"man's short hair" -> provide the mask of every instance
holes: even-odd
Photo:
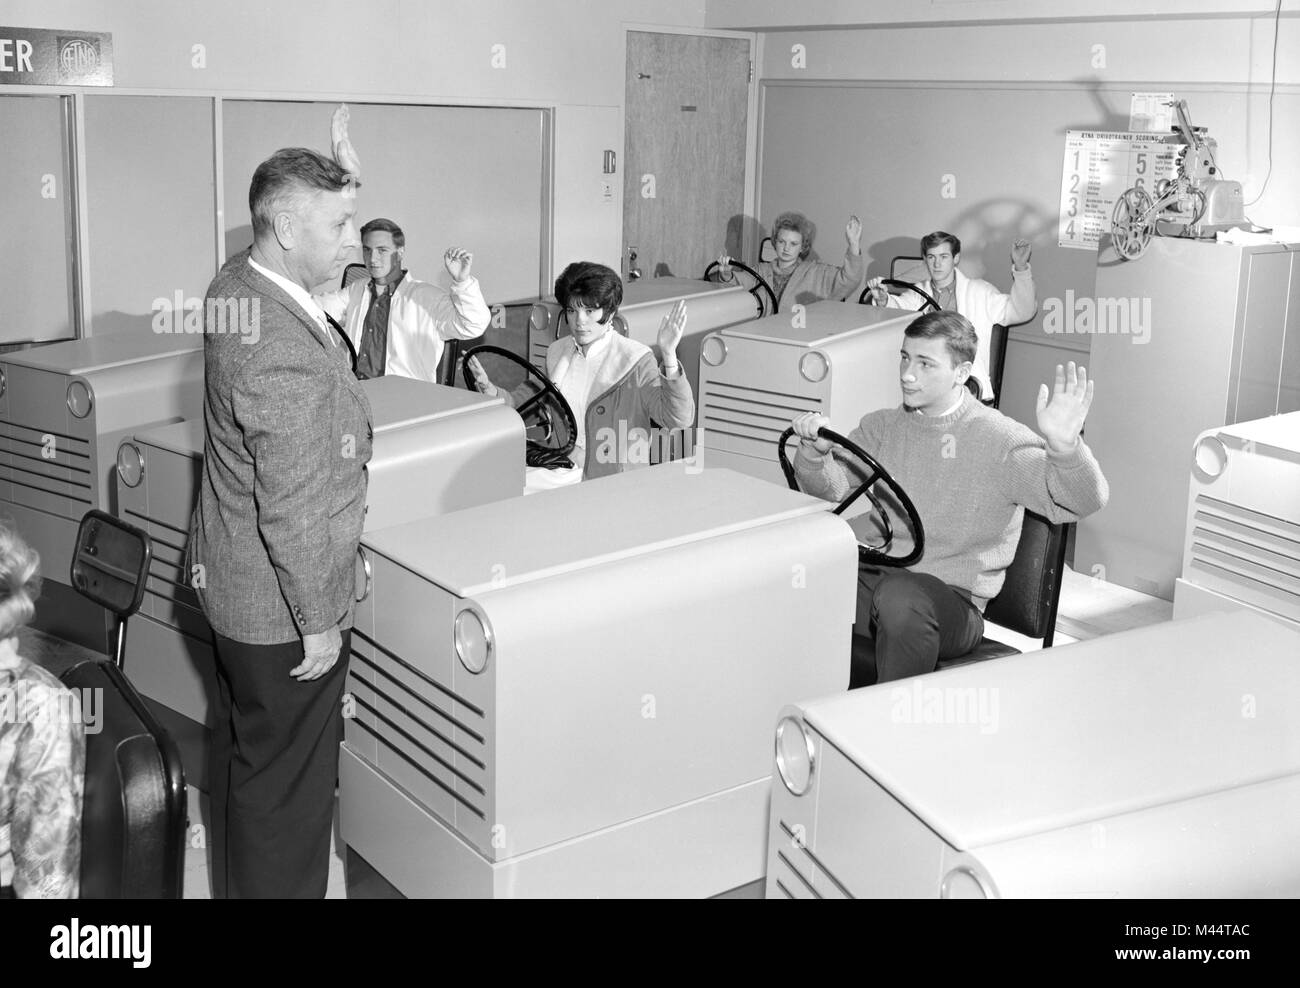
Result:
[[[972,324],[965,316],[953,311],[931,311],[913,320],[905,330],[905,338],[943,339],[955,366],[965,362],[974,362],[978,343],[978,336]]]
[[[286,148],[278,151],[259,165],[254,174],[249,191],[249,204],[255,239],[271,232],[275,214],[284,211],[297,211],[308,197],[318,191],[338,192],[348,187],[358,188],[361,184],[331,158],[307,148]]]
[[[385,218],[375,218],[361,226],[360,235],[363,240],[368,233],[375,232],[388,232],[391,236],[395,247],[403,248],[405,244],[405,238],[402,229],[394,222]]]
[[[601,324],[607,324],[616,312],[623,299],[623,286],[620,276],[609,267],[597,263],[584,261],[569,264],[558,277],[554,285],[556,299],[564,310],[576,305],[602,309]]]
[[[950,247],[952,255],[955,257],[961,253],[961,243],[957,237],[944,231],[935,231],[924,236],[920,242],[921,253],[923,257],[929,250],[947,243]]]
[[[811,250],[816,231],[815,225],[802,213],[791,211],[780,214],[774,221],[771,234],[774,246],[779,233],[784,230],[789,230],[800,233],[802,240],[799,256],[800,260],[806,259]]]

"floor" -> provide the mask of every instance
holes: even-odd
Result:
[[[1172,615],[1172,603],[1067,570],[1059,606],[1055,646],[1168,621]],[[207,842],[208,810],[206,795],[191,786],[188,793],[189,819],[184,878],[184,898],[211,898]],[[43,664],[57,675],[77,660],[99,657],[96,653],[25,628],[20,635],[21,653]],[[353,898],[393,897],[397,892],[355,855],[351,863],[353,879],[350,891]],[[338,899],[350,897],[336,811],[326,898]],[[1041,647],[1040,643],[1001,629],[989,628],[989,636],[1028,652]],[[761,887],[746,886],[728,897],[761,896]]]

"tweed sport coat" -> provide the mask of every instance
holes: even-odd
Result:
[[[247,644],[282,644],[337,626],[350,628],[354,603],[354,566],[363,523],[373,431],[370,402],[351,373],[347,348],[327,341],[314,322],[286,292],[249,266],[247,250],[228,261],[209,287],[205,309],[205,454],[199,495],[192,519],[187,571],[208,621],[219,634]],[[233,298],[246,308],[257,298],[257,332],[218,332],[211,317]]]

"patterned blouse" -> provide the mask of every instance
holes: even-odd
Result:
[[[84,730],[78,698],[45,669],[17,656],[17,663],[0,666],[0,887],[11,886],[18,898],[74,898],[78,896],[85,747]]]

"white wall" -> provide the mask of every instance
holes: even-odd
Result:
[[[308,96],[322,99],[409,98],[424,101],[518,103],[556,107],[554,257],[557,266],[580,256],[617,265],[621,238],[621,174],[616,175],[612,202],[598,201],[602,151],[607,147],[622,152],[624,25],[703,26],[705,0],[476,0],[472,3],[417,0],[376,0],[363,4],[350,0],[124,0],[110,4],[89,0],[7,0],[1,20],[10,25],[107,31],[113,33],[115,87],[121,90],[198,91],[229,95]],[[504,67],[492,67],[495,45],[504,45]],[[204,67],[196,67],[195,45],[203,45]]]
[[[1127,130],[1128,98],[1132,90],[1172,91],[1189,101],[1193,123],[1208,126],[1225,177],[1242,182],[1249,218],[1263,225],[1300,225],[1300,178],[1290,164],[1300,153],[1300,6],[1287,0],[1278,31],[1276,90],[1272,103],[1272,170],[1269,174],[1270,108],[1274,30],[1272,3],[1140,3],[1122,6],[1129,17],[1104,19],[1118,4],[1092,2],[1086,16],[1069,17],[1062,4],[1030,4],[966,2],[843,4],[815,2],[799,5],[793,17],[860,22],[866,8],[880,27],[769,31],[762,35],[761,78],[771,95],[775,85],[850,86],[867,93],[850,114],[815,116],[825,137],[793,152],[763,144],[762,168],[794,169],[782,156],[798,153],[805,194],[790,179],[779,183],[782,203],[760,194],[762,220],[806,197],[814,203],[838,186],[851,202],[823,203],[813,220],[837,232],[848,209],[858,210],[877,249],[869,273],[880,274],[898,240],[943,227],[963,237],[989,227],[1000,202],[1012,218],[991,245],[966,242],[962,267],[1005,282],[1007,245],[1018,233],[1034,237],[1040,298],[1093,292],[1093,255],[1054,246],[1065,129]],[[1004,411],[1032,422],[1031,386],[1052,362],[1077,356],[1058,347],[1062,337],[1044,337],[1039,319],[1012,334],[1028,347],[1009,350]],[[791,19],[778,4],[716,1],[709,4],[709,25],[755,27]],[[891,167],[869,173],[864,161],[831,160],[825,149],[843,145],[842,128],[854,128],[877,140]],[[765,134],[807,131],[806,107],[797,120],[765,117]],[[942,177],[956,175],[957,199],[941,199]],[[960,24],[918,24],[942,11]],[[1014,217],[1026,212],[1042,219],[1013,229]],[[792,65],[795,45],[803,46],[805,66]],[[1000,116],[1013,104],[1019,109],[1013,120]]]

